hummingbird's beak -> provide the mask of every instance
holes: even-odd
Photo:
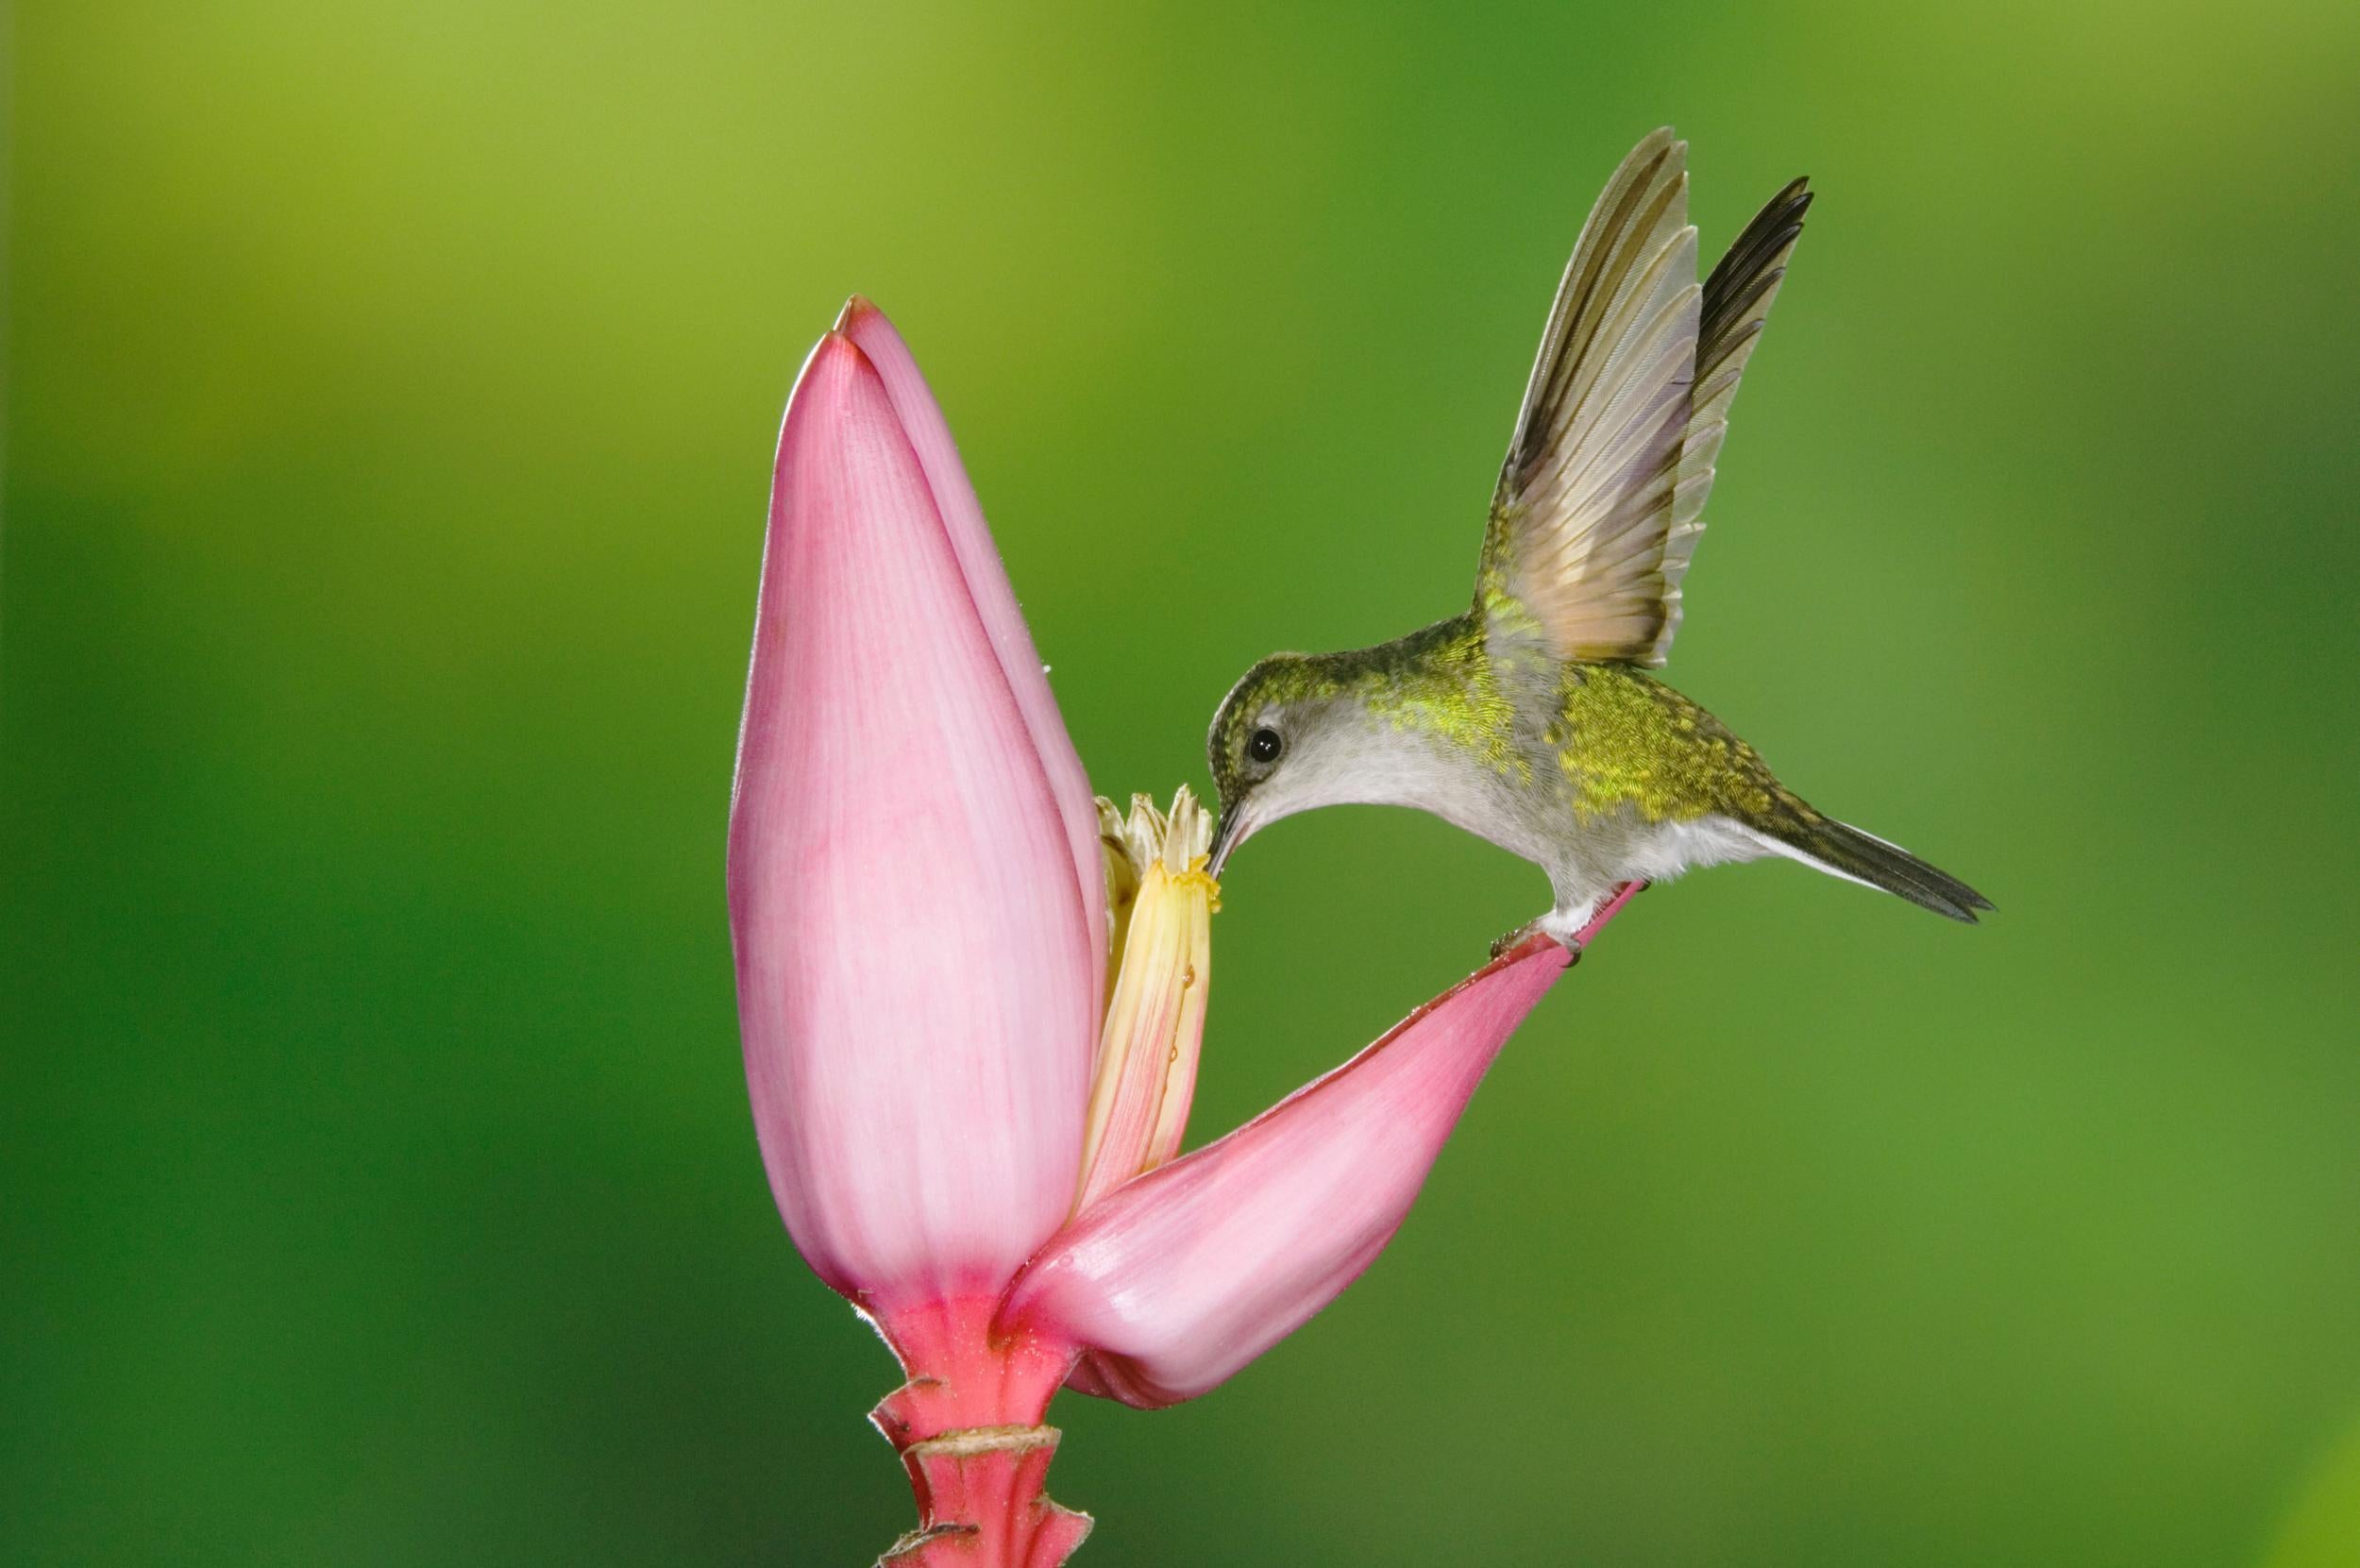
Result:
[[[1208,874],[1218,881],[1230,851],[1243,836],[1239,831],[1242,815],[1239,803],[1233,801],[1224,801],[1220,812],[1210,845],[1207,868]]]

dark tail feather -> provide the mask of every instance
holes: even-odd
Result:
[[[1762,826],[1761,830],[1808,862],[1896,895],[1928,909],[1966,923],[1977,923],[1977,911],[1993,909],[1991,902],[1964,883],[1894,845],[1841,822],[1823,818],[1812,823],[1785,822]]]

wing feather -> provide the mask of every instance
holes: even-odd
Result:
[[[1560,284],[1495,493],[1480,582],[1482,602],[1496,613],[1502,596],[1531,617],[1558,657],[1593,661],[1648,659],[1666,624],[1664,549],[1677,498],[1683,444],[1692,421],[1702,295],[1695,280],[1695,233],[1687,222],[1685,147],[1666,128],[1649,135],[1626,159],[1593,209]]]
[[[1763,206],[1717,265],[1703,287],[1693,413],[1683,444],[1672,519],[1663,552],[1662,575],[1666,589],[1666,615],[1644,664],[1661,666],[1682,618],[1681,586],[1704,527],[1702,512],[1711,490],[1737,386],[1762,331],[1812,199],[1806,178],[1796,178]]]

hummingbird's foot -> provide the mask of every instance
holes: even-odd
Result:
[[[1490,948],[1490,959],[1496,961],[1536,935],[1547,936],[1562,944],[1563,939],[1546,931],[1542,920],[1534,920],[1506,934],[1493,940]],[[1571,949],[1574,957],[1578,958],[1578,949]]]
[[[1638,892],[1649,885],[1646,881],[1636,880],[1619,884],[1610,895],[1561,911],[1555,910],[1493,943],[1492,956],[1496,958],[1533,934],[1544,935],[1562,945],[1576,962],[1589,944]]]

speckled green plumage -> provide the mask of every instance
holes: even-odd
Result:
[[[1352,683],[1369,712],[1399,731],[1429,733],[1464,749],[1492,769],[1529,780],[1530,765],[1514,748],[1516,710],[1496,677],[1481,626],[1469,617],[1458,617],[1358,654]]]
[[[1594,818],[1629,809],[1648,822],[1688,821],[1716,810],[1756,826],[1817,821],[1818,814],[1778,783],[1754,749],[1684,695],[1635,667],[1569,663],[1561,667],[1558,710],[1545,733],[1572,790],[1576,816]]]
[[[1561,797],[1576,818],[1586,819],[1629,811],[1647,822],[1688,821],[1717,810],[1751,822],[1816,820],[1816,813],[1778,784],[1756,751],[1692,700],[1637,668],[1618,665],[1559,663],[1534,638],[1501,633],[1505,615],[1480,608],[1375,647],[1318,655],[1278,654],[1257,666],[1224,711],[1230,721],[1211,747],[1220,788],[1232,794],[1248,720],[1266,710],[1347,700],[1395,733],[1441,741],[1505,781]]]
[[[1672,874],[1686,864],[1754,857],[1775,847],[1964,921],[1989,905],[1975,890],[1902,851],[1823,815],[1781,784],[1758,752],[1696,702],[1634,665],[1560,660],[1513,615],[1477,607],[1374,648],[1314,655],[1285,652],[1261,661],[1236,685],[1216,717],[1207,750],[1224,812],[1215,849],[1261,821],[1341,800],[1423,807],[1545,867],[1558,888],[1560,910],[1585,911],[1603,885]],[[1266,731],[1278,738],[1277,754],[1257,761],[1248,752],[1253,736]]]

